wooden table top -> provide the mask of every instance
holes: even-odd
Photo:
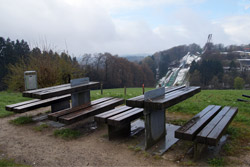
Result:
[[[45,99],[57,96],[59,96],[74,93],[75,93],[90,89],[91,88],[97,87],[99,84],[99,82],[90,82],[86,84],[82,84],[77,86],[71,87],[71,85],[70,84],[66,84],[55,86],[44,88],[34,90],[26,91],[23,92],[23,96],[26,97],[36,98],[41,99]]]
[[[198,93],[201,91],[200,87],[195,87],[193,86],[189,87],[181,86],[179,86],[177,87],[166,88],[165,91],[165,95],[161,97],[144,101],[144,95],[139,96],[126,100],[126,105],[132,107],[146,108],[150,109],[154,109],[158,110],[167,108],[172,106],[186,99],[191,97],[197,93]]]

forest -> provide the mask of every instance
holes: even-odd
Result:
[[[71,57],[68,53],[62,52],[60,54],[51,50],[42,50],[37,47],[31,49],[26,41],[22,40],[18,40],[14,41],[0,37],[0,90],[10,89],[13,90],[20,91],[24,90],[24,71],[36,70],[37,74],[37,81],[40,88],[45,87],[67,83],[69,83],[70,79],[82,77],[90,77],[90,80],[102,82],[104,88],[131,87],[139,87],[143,84],[153,87],[155,83],[154,75],[146,63],[141,64],[130,62],[128,60],[109,53],[100,53],[92,55],[90,54],[85,54],[80,57],[81,61],[77,61],[76,57]]]
[[[176,66],[181,58],[189,52],[201,56],[201,61],[192,63],[189,72],[189,77],[190,85],[198,85],[204,88],[222,89],[227,88],[234,88],[236,77],[244,85],[250,85],[250,75],[249,71],[239,71],[239,64],[236,60],[242,57],[234,53],[234,51],[244,51],[250,45],[243,45],[239,46],[235,45],[225,46],[221,44],[216,44],[210,43],[208,52],[201,54],[204,49],[197,44],[183,45],[178,46],[165,50],[157,52],[150,56],[146,57],[139,62],[132,62],[122,57],[108,53],[84,54],[79,58],[73,57],[66,52],[58,53],[52,50],[44,49],[42,50],[37,47],[31,49],[27,42],[23,40],[17,40],[13,41],[9,38],[5,39],[0,36],[0,90],[4,90],[8,89],[20,91],[24,90],[24,71],[36,70],[38,77],[38,84],[40,88],[67,83],[69,83],[70,79],[82,77],[89,77],[91,81],[98,81],[102,83],[104,88],[139,87],[143,84],[147,87],[155,87],[157,79],[165,75],[171,66]],[[228,67],[229,69],[226,73],[223,67]],[[227,52],[227,54],[220,54]]]

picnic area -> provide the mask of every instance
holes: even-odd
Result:
[[[188,87],[180,86],[161,90],[165,98],[155,98],[150,95],[149,100],[145,99],[142,93],[142,88],[127,88],[125,93],[124,88],[116,89],[104,89],[102,94],[100,89],[91,90],[81,96],[86,97],[82,104],[78,104],[74,107],[69,107],[65,102],[61,107],[65,107],[59,111],[52,112],[52,103],[40,100],[43,95],[47,96],[53,94],[54,90],[42,90],[38,93],[33,93],[39,101],[32,101],[30,94],[10,92],[4,91],[0,93],[0,124],[1,129],[0,138],[0,164],[35,166],[231,166],[250,166],[249,142],[250,132],[250,124],[249,103],[236,100],[243,94],[250,94],[250,90],[201,90],[197,87]],[[226,119],[231,112],[231,115],[221,132],[215,140],[209,138],[208,143],[202,136],[202,129],[207,130],[215,121]],[[165,136],[165,130],[167,135],[175,133],[176,140],[168,147],[168,139],[162,146],[167,147],[166,151],[161,151],[162,143],[155,145],[154,140],[158,143],[156,136]],[[192,148],[203,143],[210,145],[202,152],[202,156],[194,160],[195,152]],[[65,87],[55,92],[64,92],[58,95],[54,102],[58,103],[58,97],[74,92],[77,88],[69,88]],[[157,119],[157,132],[150,126],[159,115],[165,117],[162,122]],[[4,107],[17,103],[31,101],[29,104],[22,104],[18,106],[11,106],[14,111],[6,111]],[[153,88],[145,88],[145,93],[156,89]],[[152,112],[151,116],[145,116],[145,111]],[[174,132],[169,133],[170,125],[174,128]],[[63,101],[69,101],[67,97],[63,97]],[[226,121],[221,121],[220,128]],[[118,99],[125,99],[125,103]],[[44,100],[54,97],[46,97]],[[85,105],[89,101],[91,105]],[[196,137],[200,140],[192,140]],[[109,110],[104,113],[103,109]],[[34,110],[34,106],[39,107]],[[147,121],[152,122],[147,125]],[[222,140],[222,145],[218,144]],[[217,145],[216,150],[213,145]]]

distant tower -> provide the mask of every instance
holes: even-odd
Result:
[[[211,43],[212,39],[212,34],[209,34],[208,37],[207,41],[204,47],[204,49],[202,53],[203,54],[207,52],[207,51],[211,51],[212,47],[212,41]]]

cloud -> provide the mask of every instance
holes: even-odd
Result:
[[[250,36],[249,32],[250,26],[250,16],[248,15],[237,15],[239,16],[234,16],[225,18],[221,23],[222,27],[223,27],[226,34],[230,37],[230,41],[233,43],[238,44],[249,44],[250,42]]]
[[[33,46],[45,47],[59,51],[67,50],[75,56],[83,55],[85,53],[110,52],[115,54],[152,53],[182,44],[199,43],[202,47],[206,41],[208,34],[213,33],[213,43],[221,43],[230,44],[233,42],[238,44],[245,43],[249,43],[249,38],[248,31],[250,28],[250,15],[237,15],[217,20],[208,19],[203,13],[191,10],[187,4],[197,4],[204,3],[204,0],[194,0],[190,1],[186,0],[93,0],[21,0],[9,0],[7,1],[2,2],[0,8],[0,20],[1,24],[0,28],[1,36],[6,38],[9,37],[13,40],[18,39],[23,39],[29,42]],[[164,9],[165,5],[169,7],[173,6],[177,9],[170,13]],[[145,11],[145,8],[149,9],[154,8],[154,17]],[[157,19],[161,20],[159,24],[152,25],[151,23]],[[148,14],[139,17],[135,17],[139,12]],[[128,17],[119,17],[121,14]]]

